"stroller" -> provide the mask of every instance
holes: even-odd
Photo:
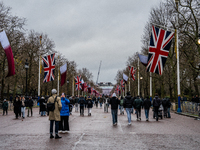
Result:
[[[160,117],[162,120],[163,116],[163,109],[164,111],[162,104],[161,104],[158,111],[158,119]]]

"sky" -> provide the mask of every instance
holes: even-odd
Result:
[[[109,82],[116,83],[115,78],[118,70],[125,69],[128,58],[130,56],[137,52],[140,52],[142,44],[141,39],[144,29],[144,27],[148,20],[151,8],[158,6],[161,0],[3,0],[4,5],[12,8],[11,11],[12,15],[22,17],[27,19],[25,29],[34,30],[37,32],[47,34],[49,38],[55,42],[55,50],[62,54],[70,61],[75,61],[78,65],[77,69],[86,68],[93,74],[93,81],[96,82],[100,63],[102,61],[100,73],[98,82]]]

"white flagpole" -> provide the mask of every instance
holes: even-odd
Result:
[[[138,96],[140,96],[140,82],[139,69],[139,56],[138,58]]]
[[[41,70],[40,65],[40,55],[39,58],[39,68],[38,81],[38,97],[40,97],[40,68]]]
[[[39,68],[38,81],[38,97],[40,97],[40,69],[41,71],[40,64],[40,57],[42,56],[39,56]],[[40,46],[41,46],[42,35],[41,37],[40,35]],[[40,47],[40,48],[41,48],[42,47]]]
[[[181,92],[180,94],[180,79],[179,64],[179,52],[178,37],[178,13],[177,11],[176,18],[176,25],[177,33],[176,31],[177,45],[177,84],[178,98],[178,107],[177,112],[180,112],[178,113],[183,112],[181,110],[180,101],[181,97],[180,96]],[[178,10],[178,7],[179,1],[175,0],[176,2],[177,8]]]
[[[152,72],[150,72],[150,101],[152,101]]]
[[[58,78],[57,91],[58,91],[57,94],[59,97],[59,74],[60,70],[59,65],[58,65]],[[58,57],[58,64],[59,64],[59,55]]]
[[[72,96],[74,96],[74,76],[73,78],[72,81],[73,79],[72,84]]]

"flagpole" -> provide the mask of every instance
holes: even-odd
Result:
[[[74,96],[74,77],[71,79],[73,80],[72,83],[72,96]]]
[[[40,61],[41,57],[40,59],[41,56],[39,56],[39,68],[38,81],[38,97],[40,97],[40,73],[41,67],[40,69],[41,65],[40,67]],[[41,48],[41,44],[42,36],[40,36],[40,50]]]
[[[140,82],[139,69],[139,56],[138,58],[138,96],[140,96]]]
[[[176,39],[177,43],[176,42],[177,46],[176,44],[177,48],[177,82],[178,96],[178,107],[177,112],[179,113],[183,111],[181,111],[180,98],[181,100],[180,93],[180,79],[179,64],[179,52],[178,37],[178,12],[177,12],[176,17],[176,28],[177,30],[176,35],[177,41]],[[177,8],[177,11],[178,11],[178,8],[179,0],[175,0]]]
[[[152,101],[152,72],[150,72],[150,101]]]
[[[58,91],[57,94],[59,97],[59,70],[60,72],[59,67],[59,62],[58,64],[58,78],[57,91]],[[58,63],[59,61],[59,55],[58,57]]]

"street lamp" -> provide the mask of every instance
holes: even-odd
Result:
[[[27,71],[29,67],[28,65],[27,58],[25,63],[26,75],[26,97],[27,95]]]
[[[198,43],[200,46],[200,33],[198,39]]]

